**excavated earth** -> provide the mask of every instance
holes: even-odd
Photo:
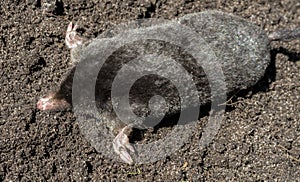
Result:
[[[93,38],[115,25],[140,18],[159,18],[170,19],[190,13],[214,9],[238,15],[258,25],[267,32],[283,28],[293,29],[300,26],[300,3],[296,0],[269,1],[265,0],[252,1],[210,0],[197,1],[189,0],[143,0],[139,1],[103,0],[79,0],[47,1],[54,6],[47,8],[44,0],[22,0],[14,1],[2,0],[0,7],[0,84],[0,181],[220,181],[224,180],[251,181],[265,180],[270,181],[296,181],[300,179],[300,39],[287,42],[271,42],[272,61],[268,74],[269,80],[265,81],[238,97],[233,98],[229,101],[221,127],[209,146],[200,150],[198,146],[201,130],[208,116],[201,117],[197,126],[198,132],[194,133],[179,150],[161,160],[147,164],[130,165],[112,160],[98,153],[83,136],[71,110],[56,112],[42,112],[36,109],[36,103],[38,98],[53,90],[70,65],[70,54],[63,41],[69,21],[78,22],[79,27],[78,32],[84,37]],[[165,135],[172,130],[172,126],[159,127],[155,132],[146,132],[144,138],[150,141]]]

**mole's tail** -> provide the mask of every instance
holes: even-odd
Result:
[[[270,35],[269,33],[268,39],[269,37],[270,41],[289,41],[291,40],[300,38],[300,28],[298,28],[293,30],[285,29],[278,30],[274,32],[273,31]]]

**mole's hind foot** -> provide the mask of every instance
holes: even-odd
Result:
[[[37,108],[40,110],[60,110],[65,109],[71,106],[70,105],[65,99],[60,99],[56,98],[54,93],[52,93],[46,96],[47,97],[40,98],[38,102],[37,103]]]
[[[133,162],[133,160],[130,155],[128,151],[135,152],[134,148],[133,148],[129,142],[129,139],[126,133],[126,131],[130,130],[131,129],[128,125],[121,130],[115,138],[113,142],[113,147],[115,151],[120,157],[123,161],[129,164],[132,164]]]
[[[70,22],[67,29],[66,33],[65,42],[67,46],[67,47],[71,49],[83,44],[83,38],[81,38],[81,37],[77,35],[76,29],[78,28],[77,24],[74,25],[74,26],[73,28],[73,23],[71,22]]]

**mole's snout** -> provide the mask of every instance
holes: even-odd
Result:
[[[65,99],[59,99],[55,97],[55,93],[52,93],[48,95],[39,99],[37,103],[37,108],[40,110],[44,110],[42,111],[49,110],[60,110],[65,109],[71,106],[70,102],[69,104]]]

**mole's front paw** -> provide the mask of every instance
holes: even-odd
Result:
[[[70,22],[67,29],[66,33],[65,42],[67,46],[67,47],[71,49],[83,44],[83,37],[82,39],[79,35],[78,37],[76,30],[78,26],[77,25],[76,23],[73,27],[73,25],[72,22]]]
[[[113,142],[113,147],[115,151],[120,157],[123,161],[129,164],[133,164],[133,160],[130,155],[128,151],[128,150],[134,153],[135,151],[134,149],[129,142],[129,138],[128,137],[126,133],[125,135],[126,130],[130,129],[130,127],[128,125],[121,130],[115,138]]]

